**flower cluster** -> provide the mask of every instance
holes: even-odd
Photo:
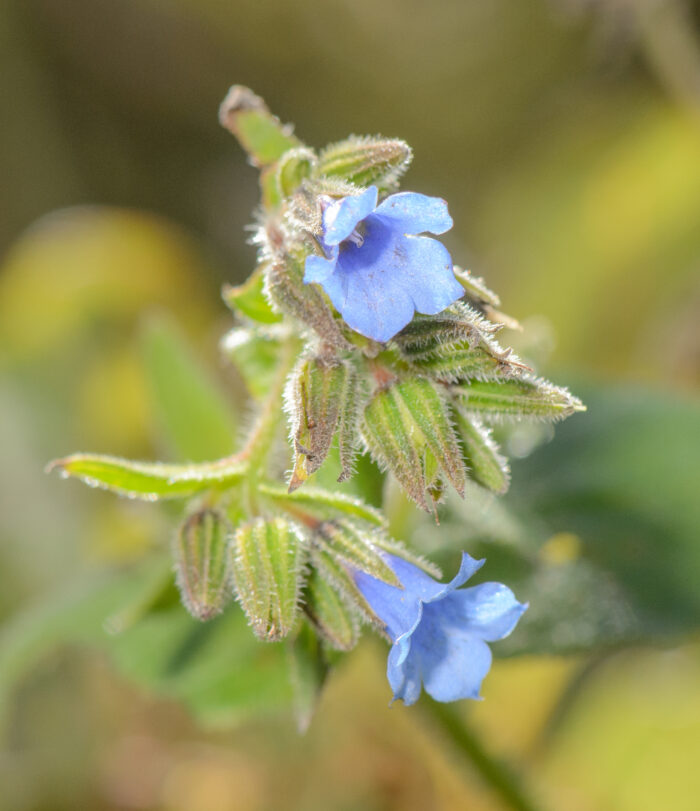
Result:
[[[247,387],[257,417],[242,447],[233,455],[205,464],[164,464],[79,454],[54,463],[61,472],[132,498],[188,500],[172,549],[183,603],[195,618],[206,622],[237,599],[256,637],[271,642],[315,633],[324,643],[313,646],[320,661],[306,672],[327,672],[327,648],[348,651],[356,644],[362,623],[379,624],[392,643],[387,674],[395,698],[412,705],[424,689],[439,702],[476,697],[492,660],[488,643],[510,634],[526,607],[501,583],[459,588],[483,565],[465,553],[457,576],[447,584],[436,581],[434,566],[390,536],[382,513],[331,484],[330,473],[341,483],[355,474],[358,454],[367,453],[421,509],[434,513],[452,489],[463,498],[468,483],[502,494],[509,486],[509,468],[491,433],[490,424],[526,420],[561,420],[583,407],[567,390],[540,379],[494,336],[513,321],[501,313],[498,297],[478,278],[454,265],[446,248],[435,239],[454,225],[444,200],[397,189],[413,153],[400,139],[352,137],[317,152],[304,144],[248,89],[234,86],[221,107],[221,122],[235,135],[260,173],[262,200],[255,237],[260,262],[246,282],[223,292],[237,322],[221,345]],[[293,464],[289,475],[281,481],[277,442],[286,412]],[[315,488],[308,480],[317,474],[327,485]]]

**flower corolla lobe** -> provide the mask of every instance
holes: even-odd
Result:
[[[375,614],[382,622],[393,644],[388,659],[387,676],[395,697],[410,705],[416,702],[423,686],[434,699],[445,702],[466,698],[478,699],[481,683],[491,666],[491,652],[487,644],[509,635],[528,606],[517,601],[510,589],[499,583],[488,582],[464,589],[458,589],[485,563],[464,553],[460,568],[454,579],[447,584],[439,583],[411,563],[390,554],[384,556],[404,588],[389,585],[359,570],[353,573],[356,585]]]
[[[378,342],[386,342],[408,324],[416,311],[425,314],[437,314],[464,295],[464,290],[454,275],[450,254],[443,244],[421,233],[442,234],[451,228],[453,223],[444,200],[411,192],[390,195],[377,206],[378,190],[373,185],[360,194],[333,200],[329,198],[323,200],[322,231],[319,241],[324,255],[311,255],[306,258],[304,282],[320,284],[344,320],[352,329]]]

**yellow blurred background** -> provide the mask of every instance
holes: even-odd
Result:
[[[247,84],[308,143],[317,147],[355,132],[403,137],[416,154],[404,187],[447,198],[456,225],[445,241],[455,257],[501,294],[505,310],[522,321],[550,376],[564,384],[580,378],[647,385],[696,398],[700,361],[700,4],[678,0],[234,0],[7,0],[0,7],[0,87],[5,101],[0,146],[0,620],[9,622],[49,591],[90,566],[127,563],[170,536],[167,514],[43,475],[47,460],[78,449],[145,458],[173,455],[155,425],[139,340],[143,325],[155,312],[175,319],[209,377],[231,398],[234,413],[245,423],[247,411],[240,380],[219,358],[216,342],[230,323],[218,288],[245,278],[256,261],[245,230],[257,201],[257,175],[215,116],[230,83]],[[383,642],[367,638],[331,677],[309,731],[301,738],[287,717],[245,722],[231,730],[202,729],[180,705],[153,697],[114,672],[104,658],[77,647],[59,649],[17,686],[0,743],[0,810],[153,809],[188,811],[504,809],[503,804],[454,753],[417,708],[387,707]],[[517,763],[543,809],[622,811],[698,808],[700,784],[700,645],[692,637],[660,648],[634,647],[597,660],[533,657],[499,661],[484,686],[485,701],[461,709],[496,752]],[[561,724],[551,713],[584,668],[587,676]]]

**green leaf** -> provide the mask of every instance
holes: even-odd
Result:
[[[156,422],[175,457],[197,462],[220,457],[232,453],[237,429],[233,414],[225,398],[204,372],[201,363],[194,357],[176,326],[169,319],[157,318],[148,322],[141,336],[144,365]]]
[[[244,380],[252,397],[258,400],[263,400],[267,394],[273,381],[279,360],[282,335],[278,336],[273,332],[268,333],[246,328],[237,328],[227,333],[222,340],[222,350],[233,362],[241,376]]]
[[[289,634],[296,622],[303,579],[306,554],[306,541],[297,526],[282,518],[267,521],[261,518],[237,528],[232,549],[232,569],[238,598],[250,621],[253,631],[258,637],[267,641],[275,641]]]
[[[303,144],[294,136],[290,125],[282,125],[277,117],[272,115],[262,99],[246,87],[236,85],[231,87],[220,108],[219,115],[220,123],[236,137],[254,165],[260,167],[267,166],[277,161],[286,152]]]
[[[272,324],[279,323],[282,319],[281,315],[273,310],[264,292],[265,277],[265,265],[259,265],[242,285],[236,286],[225,285],[221,293],[225,303],[232,311],[237,312],[257,323],[266,324]]]
[[[153,695],[183,702],[201,723],[213,728],[228,728],[249,719],[287,711],[291,708],[293,696],[288,669],[288,659],[282,646],[266,645],[256,640],[247,624],[243,612],[232,606],[220,616],[205,625],[195,622],[179,604],[165,611],[152,613],[129,631],[108,639],[105,648],[118,669],[127,677],[149,690]]]
[[[188,516],[179,528],[174,547],[174,554],[178,586],[185,606],[192,616],[202,621],[209,620],[221,612],[232,596],[230,583],[228,545],[230,529],[224,517],[217,511],[210,509],[202,509]]]
[[[585,409],[580,400],[572,395],[566,389],[555,386],[542,379],[524,375],[520,378],[498,381],[474,380],[454,386],[454,390],[460,397],[461,403],[467,412],[477,414],[488,420],[521,419],[560,420]]]
[[[151,598],[162,582],[164,559],[158,557],[126,570],[90,574],[71,582],[30,609],[9,620],[0,631],[0,720],[5,715],[14,690],[24,677],[58,648],[67,645],[87,645],[105,651],[120,672],[158,697],[181,701],[193,712],[200,722],[215,727],[229,727],[247,719],[289,710],[293,697],[288,671],[289,662],[283,647],[259,643],[252,634],[241,611],[234,607],[204,626],[193,620],[177,601],[160,606],[152,605]],[[135,624],[118,623],[119,633],[111,619],[132,612],[133,605],[149,605],[151,610]]]
[[[206,489],[224,490],[238,483],[245,474],[246,464],[226,459],[214,462],[186,465],[178,465],[132,461],[108,456],[84,454],[76,454],[51,462],[46,472],[57,470],[62,477],[76,477],[89,486],[101,488],[130,498],[151,501],[163,499],[183,498]]]
[[[333,518],[339,515],[347,515],[362,519],[380,527],[385,526],[386,521],[380,511],[356,498],[342,493],[318,488],[306,487],[300,490],[289,493],[286,488],[270,482],[264,482],[259,485],[259,492],[268,498],[277,506],[292,512],[299,510],[305,511],[315,518],[323,520]]]
[[[28,673],[57,648],[68,643],[94,644],[108,639],[106,626],[113,627],[110,617],[123,617],[125,613],[141,615],[141,606],[148,606],[155,591],[161,589],[164,569],[170,565],[161,557],[143,563],[138,567],[120,571],[86,573],[51,593],[32,606],[10,618],[0,630],[0,725],[4,720],[13,690]]]

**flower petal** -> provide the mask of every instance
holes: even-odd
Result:
[[[450,627],[465,635],[475,635],[487,641],[496,641],[509,635],[528,606],[517,601],[512,591],[503,584],[488,582],[469,588],[453,592],[447,596],[441,604],[443,620],[446,627]]]
[[[306,257],[305,266],[304,283],[308,284],[313,282],[324,283],[334,272],[336,265],[336,258],[328,259],[318,255],[312,254]]]
[[[393,692],[393,700],[402,700],[407,707],[414,704],[420,696],[422,685],[422,681],[415,657],[410,657],[410,641],[404,638],[395,643],[389,654],[387,665],[387,678]]]
[[[486,563],[485,559],[474,559],[467,552],[462,552],[462,557],[459,570],[453,579],[447,584],[443,585],[443,594],[454,590],[461,586],[477,572]]]
[[[489,671],[492,660],[491,652],[486,643],[476,637],[460,637],[452,635],[443,635],[440,655],[428,655],[422,645],[417,645],[417,639],[414,643],[425,690],[437,701],[448,702],[467,698],[478,699],[482,681]]]
[[[377,188],[372,186],[360,195],[348,196],[333,202],[324,210],[323,217],[324,241],[328,246],[338,245],[349,237],[360,221],[364,220],[375,208],[377,203]]]
[[[400,271],[405,288],[409,291],[416,310],[424,314],[434,314],[439,313],[464,295],[464,289],[457,280],[453,273],[451,256],[445,247],[439,242],[428,237],[419,237],[409,236],[403,238],[399,243],[402,249],[400,259],[396,264]]]
[[[378,267],[371,264],[352,266],[339,260],[336,272],[321,285],[346,323],[357,332],[379,342],[386,342],[411,321],[415,310],[412,297],[390,266]],[[350,249],[341,253],[341,259],[349,254]]]
[[[404,327],[412,319],[414,310],[431,315],[441,311],[463,295],[463,289],[453,274],[450,255],[441,243],[426,237],[406,237],[391,228],[383,218],[372,215],[366,218],[364,241],[362,245],[347,242],[340,246],[335,274],[322,282],[324,289],[348,325],[358,332],[379,342],[386,342]]]
[[[353,576],[356,584],[368,604],[374,613],[385,625],[388,633],[393,641],[413,630],[421,616],[421,602],[420,597],[409,589],[396,587],[383,582],[360,570],[353,570]]]
[[[403,234],[419,234],[425,232],[436,234],[441,234],[453,227],[453,221],[449,214],[446,201],[440,198],[432,197],[412,192],[403,192],[387,197],[376,209],[375,214],[391,221],[392,227],[399,229]]]
[[[413,594],[423,602],[428,602],[439,597],[451,584],[445,584],[437,581],[415,565],[401,558],[386,552],[384,556],[405,590]],[[463,557],[463,566],[465,557],[477,563],[464,552]],[[467,579],[466,577],[456,585],[460,585]],[[459,576],[459,572],[457,576],[452,582],[453,584]],[[484,562],[479,561],[477,568]]]

